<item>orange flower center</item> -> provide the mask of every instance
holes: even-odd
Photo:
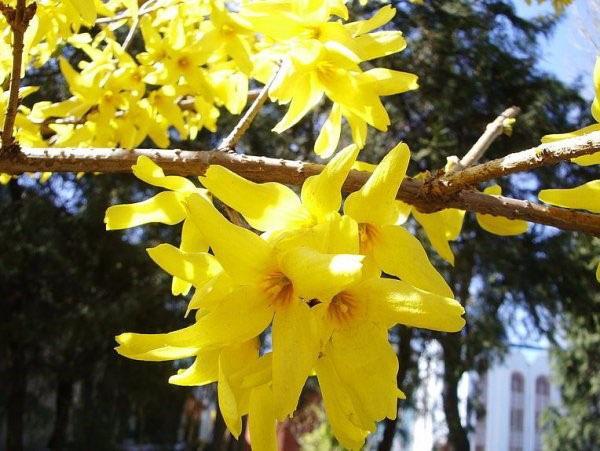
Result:
[[[338,328],[346,326],[360,315],[362,311],[362,306],[353,295],[347,292],[341,292],[333,297],[328,307],[327,315],[329,320],[334,326]]]
[[[186,56],[182,56],[177,59],[177,64],[179,67],[180,68],[184,70],[189,68],[191,65],[190,59]]]
[[[273,307],[277,308],[287,306],[292,301],[294,292],[291,280],[285,275],[279,271],[275,271],[268,274],[263,281],[262,286],[263,291],[266,293]]]
[[[360,253],[367,255],[372,249],[376,240],[378,235],[378,231],[377,227],[371,224],[365,223],[360,223],[359,226]]]

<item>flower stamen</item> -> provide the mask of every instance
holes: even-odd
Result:
[[[367,223],[359,223],[359,230],[360,252],[363,254],[367,254],[371,251],[378,236],[378,231],[377,227],[371,224]]]
[[[276,308],[287,306],[292,301],[294,292],[291,280],[285,275],[279,271],[275,271],[268,274],[263,281],[262,286],[263,291],[266,293],[272,306]]]
[[[327,315],[329,320],[334,326],[338,328],[346,326],[360,315],[363,309],[361,305],[354,296],[347,292],[341,292],[333,297],[328,307]]]

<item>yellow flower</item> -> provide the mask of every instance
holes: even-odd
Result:
[[[406,144],[401,143],[388,153],[374,171],[367,182],[360,190],[349,195],[344,204],[344,213],[350,216],[359,223],[361,252],[369,257],[384,272],[398,277],[416,287],[443,296],[452,297],[452,291],[443,278],[431,264],[419,240],[396,223],[400,209],[395,197],[405,175],[410,157],[410,152]]]
[[[108,208],[105,215],[106,230],[116,230],[134,227],[144,224],[155,222],[171,225],[177,224],[183,221],[180,249],[187,252],[204,252],[208,250],[208,245],[196,228],[186,219],[186,203],[188,198],[192,193],[207,197],[206,191],[198,188],[189,180],[183,177],[175,176],[165,176],[163,170],[150,159],[144,156],[140,156],[137,162],[132,168],[134,175],[141,180],[151,185],[167,189],[146,200],[132,204],[116,205]],[[192,285],[174,276],[172,289],[173,295],[186,294]]]
[[[445,209],[432,213],[423,213],[409,205],[397,199],[396,204],[398,212],[398,216],[395,223],[401,225],[405,223],[411,213],[415,219],[422,227],[431,245],[442,258],[452,265],[454,265],[454,254],[448,242],[458,239],[462,228],[465,214],[465,210],[453,209]],[[372,173],[376,166],[365,162],[358,161],[354,164],[353,168],[357,170]]]
[[[307,303],[313,299],[326,300],[361,276],[361,255],[324,254],[307,247],[287,248],[280,252],[271,244],[250,231],[231,224],[208,201],[195,194],[187,200],[190,216],[207,239],[214,254],[236,285],[233,291],[197,321],[197,335],[195,339],[201,347],[215,347],[247,340],[260,334],[272,323],[273,347],[273,390],[275,397],[275,411],[280,420],[294,411],[300,392],[312,368],[312,361],[308,356],[319,354],[319,334],[313,313]]]
[[[314,307],[321,318],[324,344],[314,365],[324,399],[327,413],[335,435],[346,448],[360,449],[367,434],[375,430],[377,422],[386,418],[396,418],[396,399],[404,396],[396,385],[398,362],[394,351],[388,341],[388,329],[397,324],[455,333],[464,326],[463,307],[455,300],[420,290],[403,281],[380,277],[379,272],[363,272],[360,278],[328,300]],[[315,246],[320,246],[322,251],[358,252],[358,224],[348,216],[340,217],[333,216],[315,235]]]
[[[276,450],[275,425],[295,411],[301,389],[311,374],[317,375],[335,435],[346,448],[359,449],[381,419],[395,418],[397,398],[404,396],[395,383],[399,364],[388,340],[388,329],[397,324],[455,333],[464,326],[463,308],[452,296],[451,290],[431,265],[418,240],[396,225],[399,212],[395,196],[409,160],[408,146],[401,144],[391,151],[375,169],[365,187],[346,198],[344,215],[340,215],[342,185],[355,161],[358,149],[352,145],[336,155],[320,174],[307,178],[299,195],[277,183],[254,184],[221,167],[211,167],[201,181],[223,201],[241,212],[251,226],[264,233],[260,236],[227,220],[207,199],[178,178],[166,178],[162,172],[153,174],[153,183],[172,189],[174,195],[182,194],[185,219],[210,246],[211,252],[185,251],[164,243],[148,251],[152,259],[171,275],[196,288],[189,309],[197,309],[193,325],[167,334],[123,334],[117,337],[119,354],[138,360],[172,360],[195,356],[194,364],[169,379],[173,384],[198,385],[218,381],[219,407],[232,434],[240,435],[241,417],[247,413],[253,448]],[[258,337],[271,325],[272,352],[258,356]],[[403,280],[381,277],[380,267]]]
[[[528,229],[528,222],[521,220],[513,220],[498,216],[476,213],[476,219],[481,228],[493,234],[503,236],[512,236],[525,233]],[[498,196],[502,194],[501,186],[496,185],[492,185],[484,189],[484,193],[491,195]]]
[[[362,149],[365,143],[368,124],[385,132],[390,122],[380,97],[399,93],[418,88],[417,77],[412,74],[381,68],[372,69],[365,72],[360,68],[359,63],[402,51],[407,45],[400,31],[372,31],[384,25],[394,17],[395,9],[389,5],[380,9],[369,19],[345,24],[328,21],[330,14],[346,15],[338,7],[329,11],[329,6],[315,2],[299,3],[295,8],[283,2],[286,8],[265,8],[266,2],[254,2],[243,9],[241,14],[260,32],[276,42],[265,54],[267,58],[274,59],[279,53],[283,63],[269,92],[270,98],[282,104],[290,104],[287,113],[273,130],[280,133],[293,126],[326,95],[333,103],[332,109],[315,144],[315,153],[326,158],[333,154],[338,144],[341,130],[341,118],[345,117],[350,125],[354,142]]]

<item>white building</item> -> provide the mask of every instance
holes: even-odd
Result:
[[[503,361],[495,365],[482,378],[475,374],[465,374],[459,385],[460,412],[463,426],[475,427],[469,438],[472,451],[542,451],[542,431],[537,420],[547,406],[560,404],[559,388],[552,384],[550,363],[547,351],[513,347]],[[443,363],[439,357],[440,348],[435,342],[428,346],[419,361],[419,377],[421,385],[415,394],[415,411],[407,410],[402,413],[403,427],[408,433],[406,438],[397,437],[393,450],[427,451],[443,447],[446,442],[447,432],[442,405],[442,379]],[[479,419],[474,411],[468,412],[468,398],[481,405]]]
[[[546,407],[559,404],[560,400],[559,389],[551,382],[551,371],[547,351],[529,352],[531,359],[527,359],[519,349],[513,348],[502,363],[492,368],[474,384],[477,389],[479,399],[484,407],[483,415],[475,421],[475,432],[471,438],[471,447],[473,451],[505,450],[510,451],[542,451],[542,430],[539,419],[541,414]]]

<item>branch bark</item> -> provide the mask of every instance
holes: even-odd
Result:
[[[209,165],[221,165],[252,181],[259,182],[270,181],[299,186],[310,176],[320,173],[324,166],[318,164],[262,157],[249,156],[215,150],[209,151],[192,151],[145,149],[129,150],[120,149],[24,148],[21,152],[8,158],[0,158],[0,173],[19,174],[25,172],[47,171],[52,172],[87,172],[122,173],[131,172],[131,167],[140,155],[148,156],[163,168],[166,173],[186,176],[203,175]],[[519,219],[560,228],[565,230],[580,231],[600,237],[600,215],[555,207],[544,206],[527,201],[492,196],[473,190],[470,184],[462,184],[460,190],[455,191],[456,183],[447,187],[442,185],[440,190],[432,190],[430,183],[408,178],[402,182],[397,198],[425,212],[432,212],[447,208],[458,208],[474,212]],[[540,160],[536,154],[534,164],[510,164],[520,161],[522,157],[515,157],[532,151],[525,151],[457,172],[453,177],[471,169],[492,164],[493,168],[503,166],[497,161],[506,160],[507,173],[517,172],[516,167],[523,167],[523,170],[551,163]],[[585,139],[585,145],[581,145],[582,138],[568,140],[575,145],[575,150],[564,144],[566,158],[588,154],[600,149],[600,132],[594,137]],[[359,171],[351,171],[343,188],[345,192],[355,191],[365,183],[370,174]],[[558,153],[542,152],[554,163],[563,160]]]
[[[515,173],[529,171],[544,166],[554,165],[562,161],[566,161],[581,156],[600,152],[600,132],[594,132],[586,135],[556,142],[544,144],[537,147],[508,155],[504,157],[466,168],[449,174],[432,177],[425,182],[430,193],[434,196],[438,194],[444,197],[476,186],[480,183]]]
[[[37,7],[35,2],[27,6],[25,0],[18,0],[15,9],[0,2],[0,11],[5,17],[11,29],[13,35],[12,56],[12,66],[9,91],[9,97],[2,135],[2,145],[0,148],[0,156],[17,152],[18,148],[16,145],[14,135],[14,126],[19,103],[19,91],[20,87],[24,42],[24,35],[30,21],[33,17]]]

